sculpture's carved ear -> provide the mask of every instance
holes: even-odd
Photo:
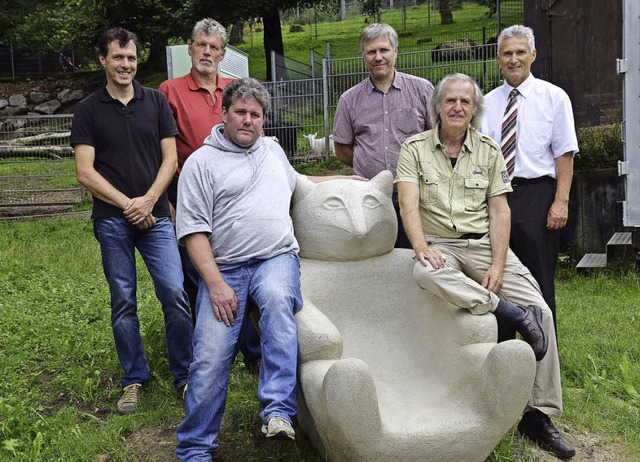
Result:
[[[383,170],[372,179],[368,182],[377,189],[382,192],[386,195],[391,196],[393,189],[393,174],[387,170]]]
[[[316,185],[304,175],[298,175],[297,178],[296,188],[293,195],[293,204],[300,202],[302,200],[313,191],[313,189]]]

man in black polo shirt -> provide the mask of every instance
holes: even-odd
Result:
[[[94,202],[92,215],[94,234],[100,245],[104,272],[110,288],[111,300],[111,322],[119,359],[124,372],[121,381],[124,392],[117,404],[117,412],[128,413],[137,410],[141,385],[150,380],[150,372],[141,339],[137,314],[135,248],[140,252],[152,277],[156,294],[161,303],[165,322],[169,368],[174,377],[174,385],[178,390],[185,389],[192,355],[192,330],[187,296],[183,289],[183,275],[167,197],[165,190],[176,170],[177,160],[175,137],[178,132],[169,106],[161,92],[143,87],[135,81],[138,43],[136,35],[122,28],[106,30],[98,42],[98,56],[106,74],[106,86],[76,105],[73,121],[71,143],[74,148],[77,180],[92,193]]]

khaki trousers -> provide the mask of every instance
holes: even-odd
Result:
[[[555,331],[551,311],[542,296],[539,286],[529,271],[509,248],[506,260],[502,290],[496,295],[480,285],[492,262],[491,243],[487,234],[481,239],[476,240],[433,238],[427,238],[429,245],[439,250],[446,258],[445,268],[434,269],[429,265],[424,267],[417,260],[413,273],[415,278],[420,287],[444,299],[450,303],[478,315],[493,311],[501,298],[518,306],[537,305],[541,307],[543,316],[542,327],[548,336],[548,350],[544,358],[537,363],[536,375],[528,407],[537,409],[551,417],[559,417],[562,413],[562,395],[558,352]]]

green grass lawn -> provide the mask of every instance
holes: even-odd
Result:
[[[479,31],[486,27],[486,39],[495,34],[496,19],[487,15],[487,8],[472,2],[465,2],[462,9],[453,12],[454,23],[449,25],[440,25],[440,14],[436,11],[429,12],[426,5],[407,7],[406,27],[403,26],[402,11],[398,9],[383,10],[381,20],[393,26],[399,34],[399,52],[418,49],[416,42],[421,39],[433,39],[418,48],[421,49],[430,49],[443,40],[462,37],[475,38],[477,43],[482,32],[475,32],[470,36],[467,31]],[[310,25],[305,23],[301,32],[289,32],[289,24],[283,24],[282,33],[286,57],[305,63],[309,63],[309,50],[313,49],[324,56],[327,42],[331,42],[331,57],[354,57],[360,55],[358,40],[362,30],[366,25],[364,16],[353,16],[343,21],[333,22],[328,21]],[[235,46],[249,55],[250,71],[251,76],[262,79],[266,79],[266,65],[263,44],[263,31],[252,31],[247,27],[244,33],[244,43]]]
[[[140,412],[124,417],[115,413],[115,402],[120,395],[119,379],[120,371],[110,330],[108,289],[101,269],[98,243],[93,239],[90,220],[53,220],[0,222],[0,410],[0,461],[174,461],[175,427],[183,417],[182,404],[172,386],[167,364],[162,315],[147,270],[140,264],[138,292],[142,333],[153,375],[150,383],[145,387]],[[578,454],[600,451],[614,458],[597,460],[640,461],[640,296],[640,276],[625,270],[607,270],[593,276],[576,276],[571,269],[562,270],[558,283],[559,334],[566,416],[556,422],[572,441],[579,443]],[[238,361],[232,372],[229,398],[220,439],[222,460],[321,460],[300,431],[296,444],[268,442],[259,434],[260,424],[255,380]],[[510,431],[490,457],[491,461],[525,461],[550,460]]]
[[[75,177],[75,168],[72,156],[61,160],[43,160],[40,158],[14,160],[0,160],[0,192],[9,189],[54,189],[79,187]]]

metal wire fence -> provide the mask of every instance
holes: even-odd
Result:
[[[66,211],[82,200],[84,193],[75,180],[75,174],[71,148],[69,143],[72,115],[24,116],[0,117],[0,217],[15,216]]]
[[[0,159],[5,160],[17,159],[21,162],[29,160],[40,160],[44,158],[59,160],[72,154],[72,150],[69,144],[72,118],[72,114],[41,116],[37,115],[9,116],[0,116]]]
[[[78,202],[83,193],[76,182],[71,148],[69,143],[72,118],[72,114],[45,116],[0,116],[0,218],[4,211],[23,205],[63,206]],[[265,135],[276,137],[293,164],[316,159],[323,159],[332,154],[331,134],[335,109],[341,94],[367,77],[368,73],[360,55],[347,58],[325,58],[306,69],[291,70],[288,75],[300,78],[264,83],[272,96],[272,105],[267,115],[264,129]],[[399,53],[395,67],[400,71],[426,78],[435,84],[445,75],[455,72],[463,72],[475,78],[485,92],[499,85],[499,76],[495,58],[495,44],[476,45],[469,41],[459,40],[452,47]],[[319,68],[321,77],[312,77],[311,67]]]

